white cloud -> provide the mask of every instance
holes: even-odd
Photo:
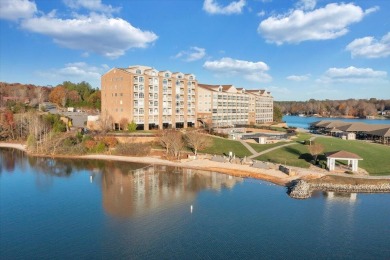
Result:
[[[357,57],[357,56],[369,58],[378,58],[390,56],[390,31],[378,41],[373,37],[365,37],[356,39],[347,45],[346,50],[350,51],[352,57]]]
[[[180,51],[177,55],[176,53],[175,58],[179,58],[185,61],[190,62],[202,59],[206,55],[206,51],[204,48],[200,48],[195,46],[194,47],[190,47],[190,50],[188,51]]]
[[[97,11],[105,13],[111,13],[116,12],[120,10],[120,8],[114,8],[110,5],[104,5],[101,0],[63,0],[65,4],[69,7],[73,9],[78,9],[83,8],[87,9],[91,11]]]
[[[93,52],[111,58],[116,58],[124,54],[126,50],[133,48],[145,48],[159,37],[152,32],[142,30],[134,27],[128,22],[120,18],[110,18],[103,15],[92,14],[88,16],[78,16],[72,19],[64,19],[55,17],[53,12],[43,16],[22,20],[21,27],[32,32],[38,33],[52,37],[55,43],[67,48],[81,50],[89,52]]]
[[[266,12],[263,10],[262,10],[256,14],[258,15],[256,16],[262,17],[266,15]]]
[[[271,86],[267,88],[269,89],[267,90],[271,91],[271,95],[273,93],[283,94],[281,95],[289,95],[293,92],[289,89],[284,87],[272,86]]]
[[[210,14],[222,14],[227,15],[234,14],[238,14],[242,13],[242,11],[245,5],[246,5],[246,1],[244,0],[234,1],[232,2],[228,5],[224,7],[220,6],[215,0],[205,0],[203,6],[203,10]]]
[[[299,0],[296,5],[298,9],[305,10],[313,10],[315,8],[316,4],[316,0]]]
[[[289,79],[288,80],[300,82],[308,80],[310,75],[308,74],[304,75],[291,75],[285,78]]]
[[[35,2],[27,0],[0,0],[0,19],[3,19],[16,21],[22,18],[27,18],[31,17],[37,12],[37,8]]]
[[[348,25],[361,21],[365,15],[378,9],[377,8],[369,9],[365,13],[361,7],[357,6],[352,3],[344,4],[331,3],[322,8],[320,8],[307,12],[300,10],[294,10],[284,15],[271,16],[260,23],[258,29],[258,33],[262,34],[268,42],[273,42],[279,45],[285,43],[298,43],[309,40],[320,40],[333,39],[345,35],[348,31]]]
[[[89,83],[94,87],[100,87],[100,79],[102,74],[108,70],[108,65],[104,64],[100,66],[93,66],[88,64],[84,62],[76,62],[72,63],[64,64],[64,67],[55,69],[50,69],[47,71],[41,71],[37,72],[38,75],[48,80],[55,80],[54,84],[58,84],[61,82],[65,81],[78,82],[85,81]]]
[[[235,60],[231,58],[226,57],[219,60],[205,62],[203,66],[204,68],[213,72],[218,75],[231,76],[241,76],[246,79],[250,81],[259,82],[268,82],[272,80],[272,77],[266,73],[269,69],[268,65],[266,63],[259,61],[260,62],[255,62],[240,60]]]
[[[326,71],[321,79],[318,80],[319,82],[324,83],[350,83],[359,84],[382,81],[386,80],[387,75],[387,71],[376,71],[371,68],[357,68],[352,66],[345,68],[331,68]]]

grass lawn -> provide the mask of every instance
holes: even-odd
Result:
[[[307,133],[299,133],[297,137],[294,139],[292,140],[299,142],[297,141],[302,141],[307,140],[311,138],[311,134]]]
[[[311,160],[311,155],[308,153],[307,146],[300,144],[292,144],[294,145],[283,147],[281,148],[262,155],[254,159],[256,160],[267,161],[293,166],[305,168],[309,168],[310,164],[307,160]]]
[[[334,151],[343,150],[354,153],[360,156],[363,160],[359,161],[359,167],[360,167],[366,170],[372,175],[390,175],[390,147],[383,145],[368,143],[362,141],[354,140],[344,140],[337,138],[316,137],[315,142],[323,144],[325,148],[325,152],[330,152]]]
[[[250,146],[257,152],[261,152],[271,148],[277,147],[289,143],[287,142],[282,142],[284,141],[276,143],[270,144],[261,144],[249,143]],[[299,133],[297,137],[293,139],[292,140],[292,141],[297,142],[299,142],[310,139],[311,135],[307,133]]]
[[[248,156],[252,155],[248,149],[238,141],[230,140],[222,138],[215,137],[211,137],[212,139],[213,145],[206,149],[202,150],[198,152],[212,154],[221,155],[223,154],[228,155],[231,150],[236,156],[241,157]]]
[[[277,142],[279,143],[267,144],[261,144],[251,143],[247,143],[255,150],[257,151],[255,152],[261,152],[271,148],[280,146],[285,144],[289,142]]]

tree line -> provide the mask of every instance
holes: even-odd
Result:
[[[12,83],[0,82],[0,107],[7,107],[14,112],[23,112],[29,108],[36,108],[44,102],[52,102],[60,108],[69,106],[78,107],[100,109],[101,105],[101,93],[99,89],[93,87],[87,82],[83,81],[79,83],[73,83],[69,81],[64,81],[63,83],[56,86],[57,87],[40,86],[29,84]]]
[[[328,116],[334,116],[357,117],[363,118],[367,116],[376,116],[380,112],[390,110],[390,99],[380,99],[372,98],[370,99],[359,99],[337,100],[319,100],[311,99],[308,101],[275,101],[275,104],[278,108],[282,114],[289,114],[293,115],[302,114],[309,116],[313,115]]]

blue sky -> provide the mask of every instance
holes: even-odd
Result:
[[[322,0],[133,0],[124,1],[114,0],[0,0],[0,81],[54,86],[66,80],[74,82],[87,81],[94,87],[100,87],[100,75],[114,67],[126,67],[132,65],[148,65],[160,70],[180,71],[184,73],[194,73],[200,83],[213,84],[231,84],[248,89],[266,89],[271,91],[276,100],[340,99],[355,98],[390,98],[390,0],[360,0],[352,2],[345,2]]]

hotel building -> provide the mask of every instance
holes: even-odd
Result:
[[[138,129],[169,128],[185,128],[194,126],[198,123],[214,127],[223,127],[241,125],[269,123],[273,122],[273,98],[270,93],[264,90],[247,90],[230,85],[214,85],[198,84],[194,74],[184,74],[180,72],[161,71],[145,66],[131,66],[127,68],[113,68],[101,77],[102,108],[101,112],[103,117],[108,115],[112,118],[115,129],[120,128],[120,124],[123,119],[129,122],[133,121],[138,125]]]
[[[214,85],[198,84],[197,118],[203,123],[215,127],[222,127],[240,125],[271,123],[273,120],[273,98],[270,93],[263,90],[246,90],[242,88],[237,88],[232,85]]]
[[[111,116],[115,129],[119,128],[121,120],[125,119],[129,122],[133,121],[142,129],[147,130],[153,128],[185,128],[189,126],[194,126],[196,122],[196,90],[197,82],[193,74],[184,74],[180,72],[158,71],[150,67],[142,66],[133,66],[126,68],[113,68],[102,76],[101,80],[102,102],[102,116]]]
[[[249,124],[258,124],[273,123],[273,98],[270,92],[263,90],[247,90],[246,92],[250,95],[249,102]]]

